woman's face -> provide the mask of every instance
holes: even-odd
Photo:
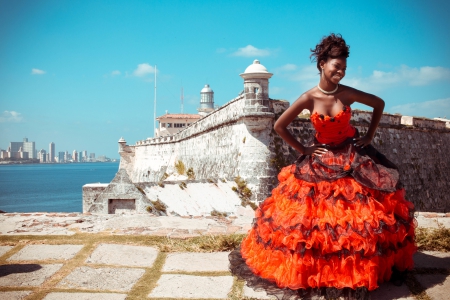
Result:
[[[320,65],[322,69],[322,73],[321,76],[323,76],[325,80],[330,81],[335,84],[337,84],[344,78],[346,70],[346,58],[328,58],[327,62],[323,61],[322,60]]]

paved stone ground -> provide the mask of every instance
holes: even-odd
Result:
[[[16,214],[0,215],[0,291],[0,299],[43,299],[47,300],[66,299],[72,300],[167,299],[274,299],[262,291],[254,291],[233,277],[228,270],[228,252],[204,253],[163,253],[155,247],[130,245],[125,242],[119,244],[99,242],[70,242],[70,236],[77,232],[70,224],[89,224],[82,232],[101,238],[106,235],[133,235],[146,240],[151,234],[183,238],[205,234],[224,234],[237,228],[234,232],[241,232],[250,226],[252,216],[243,214],[233,219],[195,218],[160,217],[138,216],[134,219],[127,216],[95,216],[76,214],[40,214]],[[425,291],[421,299],[448,299],[450,294],[450,253],[427,251],[415,254],[416,270],[412,277]],[[384,282],[377,291],[371,292],[371,299],[398,299],[408,300],[417,299],[406,284],[399,287]],[[419,226],[424,227],[450,226],[450,216],[443,214],[422,214],[417,215]],[[69,224],[56,229],[50,228],[56,224]],[[154,226],[140,230],[150,224]],[[27,233],[34,238],[26,238]],[[98,220],[102,225],[94,224]],[[27,226],[31,224],[41,224],[34,226]],[[63,236],[55,236],[56,232]],[[27,239],[34,242],[26,243]]]

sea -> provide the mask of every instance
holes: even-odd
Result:
[[[103,163],[34,164],[20,164],[0,165],[0,210],[7,212],[82,212],[82,186],[88,183],[109,183],[114,177],[119,167],[119,162],[105,162]]]

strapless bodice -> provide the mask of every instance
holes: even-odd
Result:
[[[334,117],[326,116],[319,114],[315,112],[311,115],[310,119],[316,131],[316,135],[315,136],[319,143],[326,144],[338,144],[342,142],[349,137],[353,137],[356,131],[354,127],[350,124],[351,114],[351,110],[350,106],[344,105],[343,109]]]

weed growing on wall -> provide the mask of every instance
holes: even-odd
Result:
[[[215,209],[212,211],[211,212],[211,216],[218,217],[226,217],[229,215],[225,212],[220,212]]]
[[[187,174],[189,180],[194,180],[195,178],[195,174],[192,167],[188,169],[186,173],[186,176]]]
[[[167,206],[162,202],[158,199],[155,201],[150,200],[150,201],[153,205],[153,208],[152,206],[148,206],[146,207],[146,211],[150,213],[161,212],[165,213],[166,215],[167,211],[166,213]]]
[[[237,187],[232,187],[232,190],[238,194],[240,199],[241,199],[241,205],[245,207],[245,206],[250,205],[251,208],[252,206],[252,209],[256,210],[257,206],[257,205],[250,201],[252,194],[251,190],[247,187],[247,184],[244,179],[243,179],[239,176],[234,179],[234,180],[237,185]]]
[[[185,174],[185,167],[184,163],[180,160],[178,160],[175,164],[175,168],[177,171],[179,175],[181,175]]]
[[[187,189],[187,184],[185,182],[181,182],[179,185],[179,186],[183,191],[186,187]]]

